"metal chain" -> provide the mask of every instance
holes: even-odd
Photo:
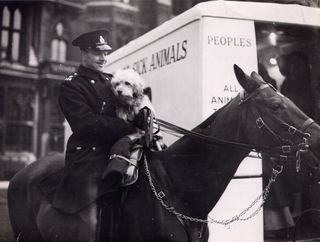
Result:
[[[174,207],[168,205],[162,198],[166,196],[163,191],[157,192],[157,191],[153,182],[150,171],[148,167],[146,156],[144,156],[144,162],[145,170],[149,183],[151,189],[156,198],[165,209],[169,212],[180,218],[194,222],[205,223],[215,223],[227,226],[236,221],[244,221],[248,220],[252,218],[258,214],[262,208],[265,202],[270,191],[271,186],[275,181],[278,175],[282,172],[283,168],[284,167],[280,166],[280,170],[273,169],[273,172],[271,176],[267,185],[262,192],[248,207],[238,214],[229,219],[221,220],[217,220],[209,217],[209,219],[202,219],[188,216],[180,213],[176,211]],[[262,198],[262,201],[258,208],[250,215],[246,217],[242,218],[246,213]]]

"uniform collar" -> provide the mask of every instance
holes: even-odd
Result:
[[[86,77],[90,79],[97,80],[111,80],[109,79],[113,76],[112,75],[107,73],[101,72],[96,71],[86,67],[82,65],[80,65],[77,72],[78,72],[78,76],[79,75]]]

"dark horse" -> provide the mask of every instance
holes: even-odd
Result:
[[[147,153],[147,159],[141,163],[138,181],[128,188],[125,202],[121,204],[117,241],[135,242],[150,241],[177,241],[181,242],[194,241],[208,241],[208,231],[206,221],[208,214],[216,204],[232,178],[242,160],[252,149],[275,156],[280,156],[285,164],[285,157],[299,155],[303,150],[313,163],[318,165],[320,156],[320,126],[313,122],[288,99],[277,92],[263,81],[261,77],[254,72],[248,77],[240,68],[234,65],[235,74],[240,84],[246,91],[237,97],[194,129],[193,138],[186,134],[164,151]],[[8,199],[10,218],[15,236],[21,241],[37,242],[42,241],[78,241],[89,242],[94,241],[95,237],[97,219],[96,208],[94,204],[83,210],[78,214],[66,214],[53,208],[38,188],[37,184],[39,180],[48,174],[63,167],[63,156],[58,156],[47,157],[32,164],[23,169],[11,180],[8,191]],[[184,217],[180,214],[199,219],[198,221]]]

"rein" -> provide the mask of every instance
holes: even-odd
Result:
[[[308,138],[310,137],[310,134],[304,132],[292,126],[287,125],[287,129],[289,133],[293,135],[298,134],[298,135],[302,134],[302,142],[296,145],[291,144],[287,144],[279,146],[270,147],[261,147],[249,144],[235,142],[223,140],[185,129],[181,127],[163,120],[157,118],[157,121],[160,126],[179,134],[185,135],[189,137],[196,138],[211,144],[232,146],[232,147],[245,150],[257,152],[274,157],[278,157],[279,155],[280,160],[284,162],[288,160],[289,155],[292,154],[291,157],[297,157],[297,152],[307,152],[309,148]],[[288,142],[288,140],[283,139],[274,132],[263,120],[259,114],[256,120],[256,124],[260,130],[261,129],[264,128],[275,137],[284,141]],[[310,126],[314,122],[311,118],[305,121],[308,126],[303,127],[304,130]]]
[[[160,119],[157,119],[157,121],[160,126],[179,134],[188,136],[189,137],[196,138],[208,142],[206,143],[221,145],[227,145],[248,150],[253,150],[257,148],[256,146],[248,144],[233,142],[220,139],[205,135],[197,132],[191,131],[171,123]]]

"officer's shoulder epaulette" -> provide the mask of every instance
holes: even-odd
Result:
[[[74,79],[77,75],[77,72],[74,73],[70,75],[66,78],[65,77],[65,81],[70,81]]]

